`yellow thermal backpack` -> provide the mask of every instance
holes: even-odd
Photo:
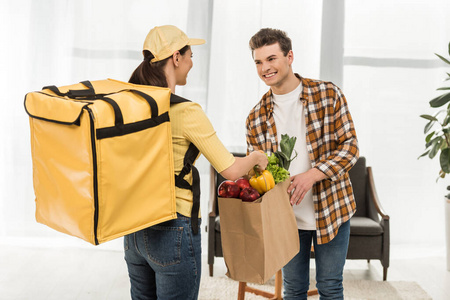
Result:
[[[36,221],[56,230],[82,239],[95,245],[126,235],[156,224],[176,218],[175,186],[192,190],[194,197],[192,219],[194,234],[198,231],[197,221],[200,194],[198,173],[193,164],[199,152],[192,143],[186,154],[184,168],[178,176],[174,175],[172,140],[169,112],[171,104],[190,101],[173,94],[168,88],[132,84],[108,79],[96,81],[87,81],[64,87],[48,86],[37,92],[28,93],[25,97],[25,109],[29,116],[34,189],[36,198]],[[189,184],[183,177],[193,171],[193,184]]]

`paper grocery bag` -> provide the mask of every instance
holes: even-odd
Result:
[[[240,199],[234,198],[219,198],[220,223],[223,255],[228,270],[226,275],[232,279],[239,281],[263,284],[290,261],[299,251],[299,244],[298,229],[287,191],[290,181],[288,180],[278,184],[255,202],[244,202]]]

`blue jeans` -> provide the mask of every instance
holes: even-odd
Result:
[[[321,299],[343,299],[343,270],[346,258],[348,247],[350,232],[350,222],[348,221],[340,226],[338,233],[329,243],[318,245],[317,240],[316,231],[303,230],[299,230],[300,246],[300,252],[282,269],[284,284],[284,299],[287,300],[307,299],[307,292],[309,288],[310,270],[310,256],[311,244],[313,241],[316,266],[316,274],[317,288]]]
[[[178,214],[178,218],[142,230],[124,237],[125,258],[131,284],[131,296],[133,300],[154,299],[166,300],[171,299],[197,299],[198,295],[201,273],[201,234],[193,235],[190,218]]]

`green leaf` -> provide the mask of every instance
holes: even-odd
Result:
[[[439,107],[443,105],[444,105],[450,101],[450,93],[448,93],[439,96],[433,99],[429,102],[431,107]]]
[[[432,121],[428,122],[425,126],[424,130],[424,134],[425,134],[433,127],[434,123],[434,121]]]
[[[444,139],[443,140],[441,149],[448,148],[449,148],[449,146],[448,142],[447,142],[449,138],[449,134],[445,134],[447,135],[444,135]]]
[[[430,150],[427,151],[418,157],[418,159],[425,156],[429,154]]]
[[[427,143],[430,142],[431,139],[435,133],[435,131],[431,132],[433,133],[428,134],[425,140]]]
[[[450,56],[450,43],[449,41],[448,52]]]
[[[283,152],[277,151],[275,154],[275,155],[278,159],[279,161],[279,165],[287,170],[289,169],[285,167],[287,166],[286,165],[288,160],[286,156]]]
[[[445,178],[445,173],[441,170],[440,169],[439,176],[436,180],[436,184],[438,182],[440,178]]]
[[[443,172],[446,173],[450,173],[450,148],[445,148],[447,149],[442,150],[440,156],[440,164]]]
[[[429,115],[425,114],[419,116],[421,117],[428,120],[433,121],[438,121],[438,119],[434,116]]]
[[[442,126],[444,126],[448,125],[448,124],[450,120],[450,115],[446,115],[446,117],[444,119]]]
[[[450,90],[450,87],[440,87],[442,88],[438,88],[437,90]]]
[[[290,162],[297,156],[297,152],[294,158],[291,158],[297,138],[293,137],[289,138],[290,137],[286,134],[281,134],[280,149],[282,151],[277,151],[277,156],[280,160],[281,165],[286,169],[288,170],[290,165]]]
[[[275,153],[272,153],[270,157],[268,157],[268,163],[272,165],[277,165],[279,164],[279,160],[276,156]]]
[[[450,60],[449,62],[447,59],[436,53],[434,54],[436,55],[442,60],[448,64],[450,64]]]
[[[426,144],[426,148],[427,148],[433,145],[438,142],[439,139],[443,139],[442,138],[441,136],[437,136],[431,140],[427,143]]]
[[[290,137],[286,134],[282,134],[281,137],[280,147],[282,152],[283,152],[289,160],[291,157],[297,137],[288,138]]]
[[[443,138],[436,138],[438,139],[434,139],[433,141],[431,150],[429,154],[429,158],[432,159],[435,157],[438,152],[439,151],[442,139]]]

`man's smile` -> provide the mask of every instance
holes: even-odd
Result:
[[[270,78],[276,75],[277,73],[278,72],[275,72],[271,73],[263,75],[264,78]]]

